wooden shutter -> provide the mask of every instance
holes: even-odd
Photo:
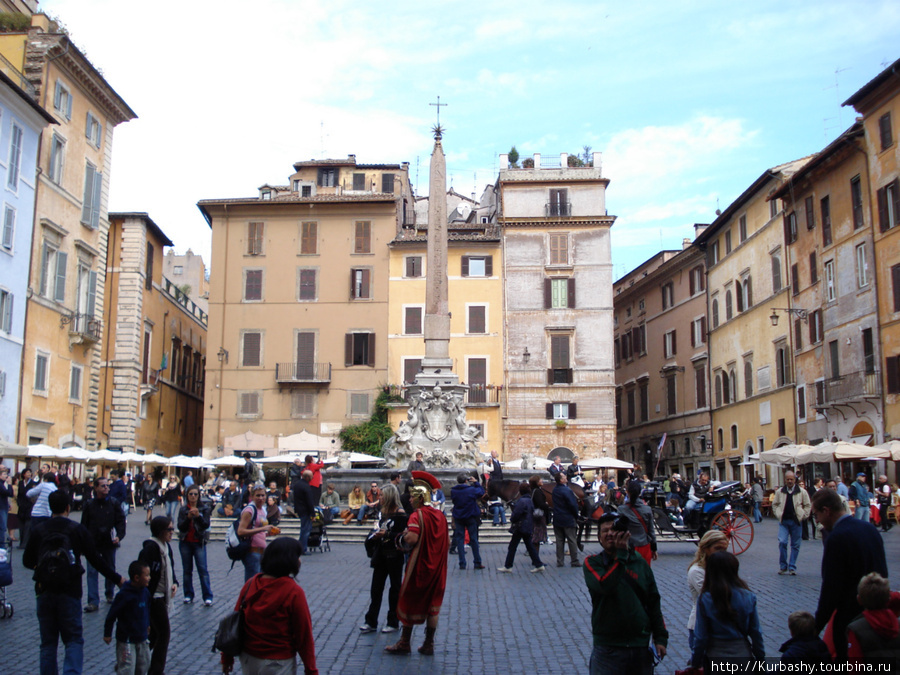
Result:
[[[91,271],[88,275],[87,302],[86,303],[86,313],[89,317],[93,317],[95,315],[96,307],[96,296],[97,272]]]
[[[552,307],[552,279],[544,279],[544,308],[548,309]]]
[[[373,333],[368,334],[368,335],[367,366],[374,367],[375,363],[375,334]]]
[[[815,225],[815,222],[813,206],[813,196],[807,196],[804,203],[806,214],[806,221],[807,229],[810,230],[814,229]]]
[[[315,332],[297,332],[297,377],[300,379],[313,379],[315,375]]]
[[[550,367],[547,371],[548,380],[548,384],[554,384],[554,370]]]
[[[370,280],[371,270],[367,269],[362,269],[362,276],[361,291],[360,298],[371,298],[370,285]]]
[[[54,289],[54,300],[61,303],[65,301],[65,292],[67,260],[67,253],[61,251],[57,251],[56,256],[56,273]]]
[[[147,243],[145,278],[145,286],[147,290],[152,290],[154,263],[154,245]],[[261,288],[261,279],[260,280],[260,290]],[[261,272],[258,273],[261,277]],[[249,271],[248,273],[248,279],[249,277]]]
[[[891,226],[896,226],[900,217],[900,179],[896,179],[891,183],[892,188],[893,212],[894,221]]]
[[[704,344],[706,343],[707,326],[707,320],[705,316],[700,317],[700,333],[701,343]]]
[[[492,256],[484,256],[485,276],[488,277],[493,276],[492,261]]]
[[[696,291],[695,282],[695,275],[694,270],[691,270],[689,277],[689,292],[692,297]]]
[[[417,335],[422,333],[422,307],[406,307],[404,333],[408,335]]]
[[[247,332],[243,334],[243,349],[242,366],[247,367],[256,367],[261,365],[261,333],[257,332]]]
[[[552,403],[547,403],[545,407],[545,411],[546,419],[553,419],[554,416],[553,411],[554,404]]]
[[[569,336],[551,336],[551,364],[554,369],[559,369],[568,368],[570,363],[569,344]]]
[[[880,230],[883,232],[889,229],[887,202],[887,194],[886,187],[877,190],[877,200]]]
[[[383,173],[382,176],[382,193],[394,193],[394,185],[395,175],[392,173]]]
[[[371,225],[370,221],[357,221],[355,229],[355,244],[354,253],[369,253],[371,250]]]
[[[406,276],[412,278],[416,278],[421,276],[421,257],[415,256],[406,257]]]
[[[301,226],[302,230],[301,237],[301,254],[315,254],[317,251],[317,222],[303,222]]]
[[[469,256],[462,256],[461,263],[461,277],[469,277]]]
[[[354,334],[348,332],[345,336],[345,367],[349,367],[353,365],[353,348]]]
[[[246,273],[246,277],[245,300],[261,300],[262,290],[262,270],[248,270]]]
[[[86,165],[84,185],[81,222],[90,226],[92,209],[91,201],[93,197],[93,179],[94,167],[88,162]]]
[[[738,313],[743,312],[744,310],[744,291],[742,282],[738,279],[735,283],[735,289],[736,309]]]
[[[486,333],[486,325],[485,306],[481,305],[474,305],[469,307],[469,333],[476,334],[482,334]]]
[[[475,385],[486,385],[487,381],[486,358],[470,358],[468,361],[468,383],[470,386]],[[472,392],[470,391],[470,397]]]
[[[632,339],[633,351],[637,354],[641,353],[641,336],[639,331],[639,327],[634,327],[631,332],[632,332]]]
[[[577,419],[577,403],[568,403],[568,419]]]
[[[671,334],[672,334],[672,353],[673,357],[677,352],[676,333],[674,329]]]
[[[745,281],[746,295],[746,309],[750,309],[753,305],[752,292],[752,276],[748,276]]]
[[[891,268],[892,287],[893,295],[893,311],[896,312],[900,311],[900,265],[896,265]]]
[[[420,359],[406,359],[404,362],[404,383],[411,383],[415,382],[416,375],[420,372],[422,360]]]
[[[798,295],[800,291],[799,271],[798,264],[794,263],[791,267],[791,275],[792,295]]]
[[[802,339],[802,327],[800,319],[795,319],[794,324],[794,334],[796,337],[796,342],[794,346],[795,350],[799,350],[803,348]]]
[[[575,299],[575,290],[576,282],[575,278],[569,278],[567,284],[568,282],[568,308],[575,308],[576,304]]]
[[[809,324],[809,340],[810,344],[815,344],[816,340],[816,336],[815,319],[816,319],[815,312],[812,312],[808,318]]]
[[[706,389],[705,372],[704,368],[697,368],[695,371],[695,377],[696,397],[697,407],[700,408],[706,407]]]
[[[674,375],[667,378],[667,414],[671,415],[676,414],[676,378]]]
[[[887,383],[888,393],[893,394],[900,393],[900,357],[896,356],[886,358]]]
[[[696,348],[697,344],[696,337],[697,329],[697,321],[691,323],[691,346]]]
[[[300,272],[300,292],[299,294],[300,300],[315,300],[316,296],[316,270],[312,269],[302,269]]]
[[[365,174],[361,173],[353,173],[352,177],[353,183],[353,191],[365,191]]]

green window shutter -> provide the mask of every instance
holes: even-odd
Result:
[[[67,265],[67,253],[58,251],[56,255],[56,273],[54,293],[54,300],[61,303],[65,300],[66,269]]]

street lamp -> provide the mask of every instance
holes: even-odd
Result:
[[[795,308],[772,308],[772,314],[770,318],[773,327],[777,326],[778,324],[779,317],[777,313],[779,311],[788,313],[789,315],[793,315],[805,322],[808,322],[809,311],[805,309]]]

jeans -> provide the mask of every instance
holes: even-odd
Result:
[[[255,552],[249,552],[243,560],[242,562],[245,570],[245,583],[261,571],[261,553]]]
[[[8,515],[9,513],[8,509],[0,509],[0,544],[5,546],[8,533],[7,529],[8,527]]]
[[[165,507],[166,515],[171,519],[174,524],[177,520],[177,515],[181,504],[177,501],[165,501]]]
[[[864,506],[857,506],[854,516],[858,519],[868,522],[870,521],[870,507],[868,504]]]
[[[504,526],[507,522],[506,517],[506,510],[503,504],[495,504],[490,506],[490,510],[493,517],[493,525],[503,524]]]
[[[310,515],[300,516],[300,529],[299,540],[301,547],[301,552],[306,554],[308,546],[308,540],[311,532],[312,524],[312,518]]]
[[[648,646],[630,648],[620,647],[594,646],[590,656],[589,669],[590,675],[621,675],[625,673],[629,675],[653,675],[653,664],[652,655]]]
[[[754,500],[753,505],[753,518],[755,523],[761,522],[763,518],[762,516],[760,507],[761,503]]]
[[[65,646],[64,675],[78,675],[82,674],[84,640],[82,634],[82,611],[80,598],[58,593],[44,592],[37,596],[36,602],[41,642],[40,647],[40,675],[58,675],[57,658],[58,641],[60,636]]]
[[[468,530],[469,536],[469,543],[472,549],[474,566],[478,566],[482,564],[478,539],[478,532],[480,520],[477,516],[464,519],[454,519],[455,526],[456,546],[459,559],[459,565],[461,569],[466,568],[465,539],[465,534]]]
[[[152,598],[150,609],[150,647],[152,651],[148,675],[164,675],[167,655],[171,632],[166,598]]]
[[[207,552],[204,543],[181,541],[178,546],[182,562],[184,599],[194,599],[193,572],[194,563],[196,563],[203,600],[212,600],[213,596],[207,564]]]
[[[530,557],[534,567],[541,567],[543,564],[540,559],[538,552],[532,541],[532,533],[523,533],[517,530],[513,533],[509,544],[504,567],[508,569],[513,568],[516,550],[520,541],[524,542],[526,550]]]
[[[115,671],[116,675],[143,675],[148,672],[150,664],[150,650],[148,642],[136,643],[121,642],[116,641],[116,664]]]
[[[553,525],[554,533],[556,541],[556,554],[558,567],[564,564],[565,551],[564,550],[566,542],[568,542],[569,555],[573,564],[578,564],[578,557],[576,537],[577,527],[568,527],[564,528]]]
[[[397,607],[403,573],[404,558],[401,554],[395,559],[389,559],[378,562],[373,569],[373,573],[370,591],[370,605],[365,617],[365,623],[373,627],[377,626],[378,617],[380,612],[386,580],[390,577],[389,604],[387,615],[387,625],[399,627],[399,620],[397,614]]]
[[[802,528],[800,524],[792,520],[790,521],[782,521],[779,526],[778,536],[779,554],[779,564],[781,570],[795,571],[800,548]],[[791,546],[790,560],[788,563],[787,550],[789,537]]]
[[[90,562],[85,559],[86,576],[87,584],[87,603],[99,606],[100,602],[99,593],[99,573]],[[116,560],[116,548],[98,549],[97,553],[106,563],[109,567],[115,570]],[[105,594],[108,599],[114,596],[116,586],[114,582],[105,578]]]
[[[375,513],[377,518],[378,507],[372,507],[367,504],[363,504],[359,510],[358,517],[358,523],[361,525],[367,513],[371,512]]]

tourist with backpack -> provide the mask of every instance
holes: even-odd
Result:
[[[245,582],[260,572],[261,557],[266,545],[266,538],[274,527],[268,524],[266,516],[266,490],[263,483],[256,483],[251,490],[252,501],[242,510],[236,533],[241,538],[250,538],[250,547],[242,559],[245,570]]]
[[[23,563],[26,568],[34,570],[37,616],[40,629],[40,675],[57,675],[57,649],[60,636],[65,646],[64,669],[66,673],[81,673],[83,665],[82,609],[81,605],[83,568],[80,561],[82,555],[106,578],[121,586],[125,580],[109,567],[97,552],[90,534],[84,526],[69,519],[70,505],[68,496],[62,491],[54,491],[47,497],[52,517],[33,529],[23,556]]]

